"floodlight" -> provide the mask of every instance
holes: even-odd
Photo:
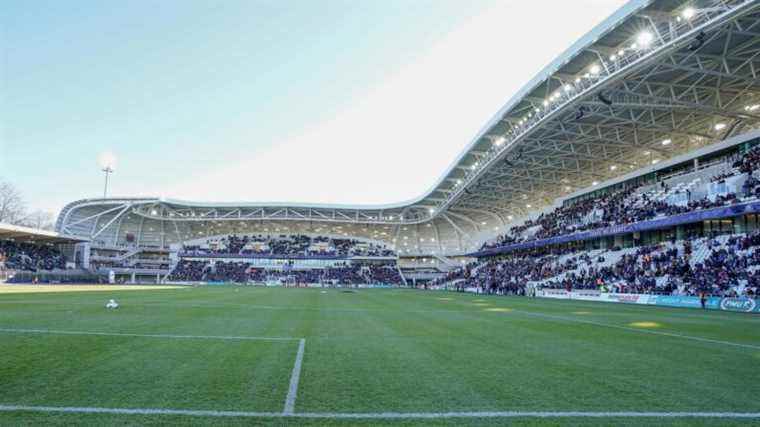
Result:
[[[647,31],[642,31],[644,32],[639,33],[637,37],[637,43],[643,47],[650,45],[654,38],[651,32]]]

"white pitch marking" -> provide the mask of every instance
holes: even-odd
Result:
[[[106,336],[133,337],[156,338],[183,339],[199,339],[222,340],[239,340],[262,341],[292,341],[299,340],[299,338],[285,337],[267,337],[245,336],[220,336],[198,335],[153,334],[122,333],[114,332],[78,331],[57,330],[43,329],[27,329],[5,328],[0,328],[0,332],[13,333],[53,334],[58,335],[83,335]]]
[[[284,407],[283,412],[286,415],[294,413],[294,407],[300,378],[300,374],[303,358],[305,346],[305,339],[300,339],[299,345],[290,380],[289,388]]]
[[[756,345],[732,342],[678,334],[676,333],[635,328],[582,319],[579,319],[542,313],[519,310],[515,309],[513,312],[534,316],[558,320],[564,321],[568,321],[618,329],[630,331],[658,335],[691,340],[708,343],[732,346],[756,350],[760,350],[760,346]]]
[[[61,407],[17,405],[0,405],[0,412],[17,412],[21,411],[51,413],[86,413],[132,415],[174,415],[211,417],[282,418],[280,417],[299,418],[345,419],[425,419],[448,418],[601,418],[711,418],[760,419],[760,412],[616,412],[550,411],[485,411],[463,412],[407,412],[351,413],[336,413],[332,412],[318,413],[288,413],[240,411],[165,409],[153,408],[113,408],[91,407]]]

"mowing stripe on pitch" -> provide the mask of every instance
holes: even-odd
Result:
[[[563,321],[567,321],[587,324],[636,332],[664,336],[691,340],[705,343],[725,345],[756,350],[760,350],[760,345],[749,344],[732,342],[679,334],[671,332],[648,330],[650,329],[641,329],[583,319],[560,316],[537,312],[533,312],[515,309],[512,312],[549,319]]]
[[[152,338],[179,339],[206,339],[210,340],[261,341],[295,341],[301,339],[290,337],[270,337],[248,336],[224,336],[202,335],[153,334],[124,333],[114,332],[78,331],[38,329],[0,328],[0,332],[15,334],[42,334],[65,335],[102,336],[129,337]]]
[[[305,339],[300,339],[297,353],[292,372],[288,392],[284,406],[283,414],[291,414],[294,412],[294,408],[300,377],[301,368],[302,364],[305,347]]]
[[[63,407],[15,405],[0,405],[0,412],[25,412],[96,414],[138,415],[170,415],[204,417],[291,418],[352,419],[428,419],[451,418],[716,418],[739,419],[760,419],[760,412],[595,412],[573,411],[484,411],[462,412],[407,412],[349,413],[293,413],[205,410],[192,410],[144,408]]]

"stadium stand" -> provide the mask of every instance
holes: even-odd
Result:
[[[395,252],[376,244],[363,242],[352,239],[341,239],[322,236],[291,235],[269,236],[258,235],[254,236],[232,234],[218,238],[208,239],[202,244],[190,245],[183,245],[181,255],[188,256],[196,256],[241,255],[255,257],[276,257],[280,256],[308,258],[316,258],[321,257],[334,258],[360,256],[361,257],[396,257]]]
[[[59,282],[83,280],[92,280],[92,276],[68,262],[73,256],[73,247],[84,240],[75,236],[64,235],[59,233],[0,223],[0,281],[15,282]]]
[[[29,243],[22,243],[11,241],[0,241],[0,261],[6,269],[29,271],[63,269],[66,267],[64,257],[57,248],[46,245],[37,245]]]
[[[484,244],[482,249],[489,249],[501,247],[516,243],[549,238],[583,231],[639,222],[667,216],[724,206],[760,198],[760,183],[754,174],[760,166],[760,148],[756,147],[734,161],[726,160],[733,165],[727,172],[712,177],[709,182],[699,185],[702,177],[694,176],[688,185],[679,184],[671,187],[666,181],[646,192],[639,191],[644,185],[632,186],[595,197],[568,203],[547,213],[543,213],[535,220],[529,220],[520,225],[512,227],[508,233],[498,237],[496,241]],[[722,191],[709,192],[707,186],[726,185],[726,179],[733,177],[741,178],[741,193]],[[700,193],[705,194],[700,199],[694,196]],[[697,173],[689,175],[701,175]]]
[[[483,244],[477,261],[456,269],[432,282],[432,286],[443,286],[461,291],[468,290],[481,293],[523,295],[541,289],[592,290],[614,293],[731,297],[756,297],[760,288],[760,228],[756,214],[741,215],[742,210],[729,209],[725,217],[723,208],[753,206],[760,198],[760,183],[755,176],[760,165],[760,147],[755,146],[742,152],[724,156],[707,168],[666,177],[656,182],[624,182],[611,189],[602,188],[584,197],[566,200],[558,207],[510,228],[509,232]],[[644,226],[640,232],[617,228],[622,225]],[[646,225],[664,220],[665,226],[647,229]],[[673,218],[687,218],[684,222],[667,223]],[[688,219],[699,212],[705,215]]]
[[[169,276],[169,281],[204,282],[223,282],[246,283],[280,282],[286,284],[360,285],[367,284],[402,285],[402,280],[398,270],[394,263],[367,264],[357,263],[340,263],[324,268],[301,269],[297,270],[293,268],[292,264],[287,264],[280,269],[270,269],[256,268],[246,262],[181,260]]]
[[[451,273],[439,282],[455,282],[458,290],[476,288],[477,292],[499,294],[525,294],[527,288],[582,289],[599,289],[610,292],[621,293],[677,295],[698,295],[702,293],[719,297],[756,296],[760,290],[760,231],[749,234],[724,235],[713,238],[690,238],[677,242],[665,242],[660,244],[622,249],[542,252],[523,254],[511,254],[505,257],[467,266]]]

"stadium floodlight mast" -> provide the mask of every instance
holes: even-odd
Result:
[[[114,172],[114,169],[110,166],[106,166],[102,169],[102,173],[103,171],[105,175],[105,182],[104,187],[103,198],[107,198],[108,185],[109,179],[109,175]]]
[[[109,175],[113,173],[115,168],[116,162],[116,156],[110,151],[106,151],[101,153],[98,157],[98,163],[101,168],[101,170],[105,175],[105,181],[104,185],[103,198],[107,198],[108,187],[109,181]]]

